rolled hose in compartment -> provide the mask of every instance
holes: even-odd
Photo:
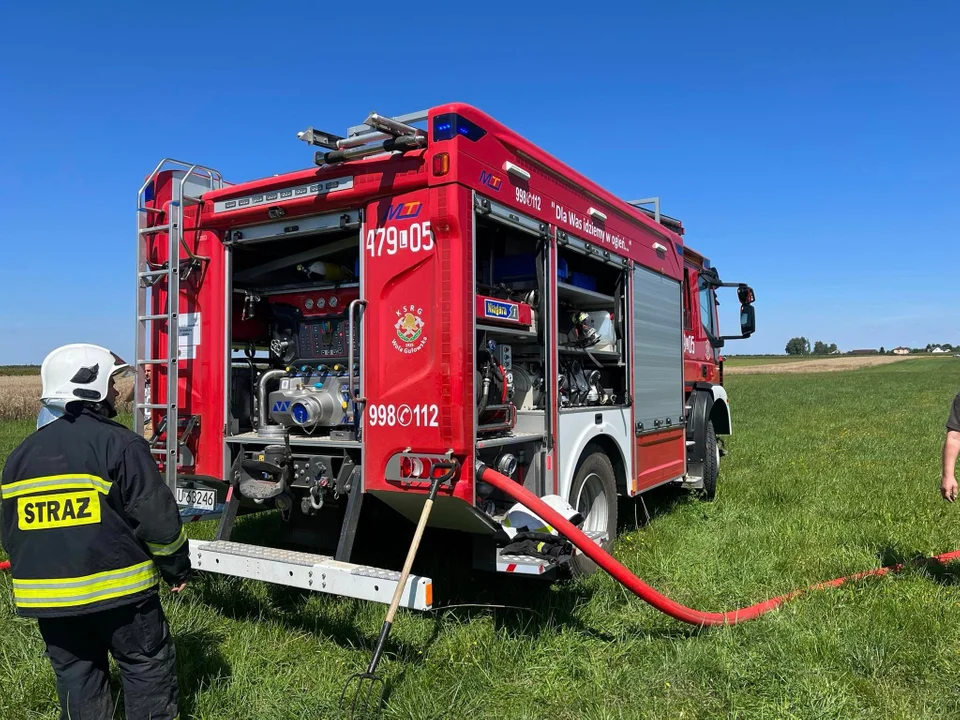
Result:
[[[779,607],[786,602],[805,592],[836,587],[849,580],[855,580],[871,576],[879,576],[900,570],[904,565],[900,564],[866,571],[809,586],[744,608],[723,612],[705,612],[686,607],[662,594],[635,575],[575,526],[534,494],[509,478],[488,467],[483,467],[479,472],[479,479],[497,488],[524,506],[550,525],[622,585],[656,609],[682,622],[700,626],[713,626],[732,625],[756,618]],[[936,561],[947,562],[960,558],[960,550],[932,557]]]

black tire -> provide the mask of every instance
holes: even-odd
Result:
[[[708,421],[705,436],[705,450],[703,468],[703,492],[705,499],[712,500],[716,497],[717,481],[719,472],[720,456],[719,447],[714,427],[712,421]]]
[[[609,552],[616,538],[618,507],[615,474],[610,460],[604,452],[594,451],[582,459],[575,476],[570,490],[569,503],[585,517],[581,528],[585,531],[604,531],[607,537],[600,545]],[[568,564],[571,577],[586,577],[597,571],[597,564],[579,552]]]

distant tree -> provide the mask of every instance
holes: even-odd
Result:
[[[879,350],[879,354],[885,354],[885,349],[882,345]]]
[[[811,351],[810,348],[810,343],[808,339],[802,336],[800,337],[794,337],[786,344],[785,351],[788,355],[809,355]]]
[[[828,354],[832,354],[838,352],[838,347],[836,343],[832,343],[828,346],[827,350]]]
[[[827,354],[828,350],[827,344],[823,342],[818,340],[814,344],[812,353],[815,355],[823,355]]]

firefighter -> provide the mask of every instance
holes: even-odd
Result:
[[[941,492],[944,499],[953,502],[958,496],[958,483],[956,477],[956,468],[958,457],[960,453],[960,393],[954,400],[949,418],[946,425],[947,431],[942,454],[942,467]]]
[[[36,429],[7,459],[0,485],[0,539],[10,557],[14,600],[19,615],[36,618],[56,677],[62,720],[105,720],[115,715],[109,682],[108,651],[120,667],[127,720],[171,720],[178,716],[178,690],[174,647],[157,591],[161,578],[175,593],[183,590],[189,578],[190,566],[185,535],[173,496],[163,481],[146,440],[111,419],[117,415],[115,377],[132,372],[129,366],[107,349],[91,344],[72,344],[53,350],[41,364],[42,406]]]

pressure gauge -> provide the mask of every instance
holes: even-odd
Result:
[[[319,310],[320,309],[324,308],[325,304],[325,299],[321,297],[316,299],[316,306]]]
[[[329,301],[329,305],[332,309],[338,305],[338,298],[335,296],[331,296]]]
[[[309,299],[306,299],[304,303],[304,307],[308,310],[312,309],[314,305],[314,304],[313,300],[308,298]]]

